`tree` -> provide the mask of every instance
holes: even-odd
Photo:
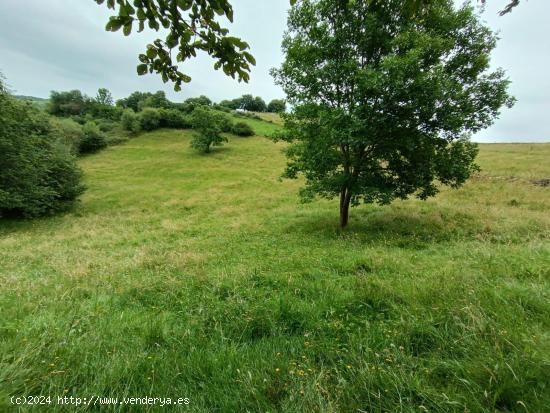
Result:
[[[240,109],[249,111],[253,111],[255,107],[256,104],[253,95],[249,94],[246,94],[239,98],[239,105],[238,109]]]
[[[112,95],[108,89],[104,88],[99,88],[95,99],[96,102],[101,105],[112,106],[114,102]]]
[[[198,97],[190,98],[186,99],[184,103],[188,105],[189,107],[194,109],[195,107],[200,106],[210,106],[212,105],[212,101],[207,96],[203,95],[202,95]]]
[[[59,116],[77,116],[84,115],[88,108],[90,107],[91,99],[78,90],[71,90],[73,91],[63,92],[51,91],[48,110],[52,115]]]
[[[389,2],[368,2],[349,0],[304,0],[292,8],[288,21],[288,30],[283,41],[285,60],[281,68],[273,72],[277,83],[283,87],[293,108],[291,114],[285,116],[285,133],[278,137],[291,143],[286,150],[288,161],[285,176],[293,179],[302,173],[307,183],[301,194],[306,201],[317,196],[340,199],[340,226],[345,227],[348,222],[349,206],[362,202],[385,204],[414,195],[422,200],[438,193],[437,182],[456,188],[463,184],[476,169],[474,162],[478,147],[468,140],[468,134],[490,126],[503,105],[512,105],[514,100],[507,95],[508,82],[502,70],[489,71],[489,56],[496,43],[495,35],[478,20],[472,7],[467,5],[455,10],[452,0],[441,0],[437,6],[427,8],[416,18],[405,13],[404,0]]]
[[[267,110],[267,106],[265,102],[261,97],[257,96],[254,100],[254,104],[252,109],[250,110],[257,112],[266,112]]]
[[[136,91],[131,94],[126,98],[121,99],[116,102],[116,105],[125,109],[131,109],[135,112],[137,112],[141,109],[139,103],[146,98],[152,94]]]
[[[191,142],[192,147],[204,153],[209,153],[211,149],[211,146],[219,146],[223,145],[223,142],[227,142],[227,138],[221,135],[222,130],[221,119],[223,115],[219,115],[215,112],[207,107],[203,106],[199,106],[193,111],[192,118],[192,123],[193,129],[197,132]]]
[[[267,110],[268,112],[273,113],[278,113],[285,112],[286,110],[286,104],[284,100],[280,99],[273,99],[268,105]]]

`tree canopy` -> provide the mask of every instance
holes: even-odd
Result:
[[[404,199],[412,195],[425,199],[438,193],[438,183],[457,187],[464,183],[475,169],[476,145],[468,141],[468,134],[488,127],[498,114],[500,106],[514,103],[507,93],[508,82],[502,70],[489,71],[489,57],[496,43],[495,35],[479,21],[471,5],[455,9],[452,0],[442,0],[412,18],[404,6],[407,0],[384,2],[302,0],[293,7],[288,17],[288,29],[283,41],[284,63],[274,74],[277,83],[284,89],[293,108],[289,115],[284,115],[286,133],[278,137],[292,143],[287,147],[288,165],[284,175],[292,179],[303,173],[307,184],[301,193],[307,201],[316,196],[331,198],[339,195],[341,226],[347,225],[349,206],[362,202],[386,204],[397,198]]]
[[[225,74],[244,82],[249,82],[251,67],[257,63],[250,52],[248,43],[237,37],[229,36],[229,31],[221,26],[216,17],[224,17],[233,23],[233,9],[230,0],[93,0],[100,5],[104,4],[117,13],[110,17],[105,30],[114,32],[121,30],[128,37],[136,26],[139,33],[147,27],[158,32],[162,27],[169,32],[163,40],[159,38],[147,45],[145,53],[139,55],[140,64],[136,67],[139,75],[156,72],[161,75],[164,82],[173,81],[175,91],[181,90],[181,84],[192,81],[188,75],[180,71],[177,64],[196,56],[199,51],[205,52],[215,60],[214,66],[216,70],[222,68]],[[401,5],[404,11],[410,15],[414,15],[439,2],[441,0],[404,0]],[[509,4],[501,11],[501,15],[507,14],[520,3],[520,0],[510,0]],[[291,7],[302,0],[289,0]],[[376,4],[380,0],[366,0],[365,3]],[[177,49],[174,62],[172,49]],[[480,0],[483,5],[487,0]]]

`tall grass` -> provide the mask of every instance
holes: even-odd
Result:
[[[549,188],[533,184],[530,180],[549,176],[550,145],[482,145],[480,156],[482,173],[458,191],[444,189],[440,196],[426,202],[411,200],[384,207],[363,206],[353,210],[349,229],[341,233],[337,227],[337,200],[300,205],[296,195],[300,182],[278,180],[284,162],[280,147],[262,138],[232,139],[229,145],[202,157],[189,148],[190,133],[163,130],[146,134],[82,160],[88,191],[74,213],[33,222],[9,221],[0,222],[0,411],[35,411],[10,405],[10,395],[129,396],[188,397],[191,403],[180,411],[205,412],[545,412],[550,404],[549,214],[550,202]],[[93,411],[124,412],[173,410],[159,407],[107,406],[96,408],[55,405],[35,409],[54,412]]]

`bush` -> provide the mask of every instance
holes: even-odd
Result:
[[[140,125],[143,130],[147,131],[151,131],[160,128],[160,121],[161,117],[158,109],[150,108],[145,108],[140,114]]]
[[[255,133],[251,126],[243,122],[238,122],[233,126],[232,131],[233,134],[238,136],[245,137],[253,136]]]
[[[69,148],[73,154],[79,153],[80,142],[84,137],[82,126],[71,119],[66,119],[51,117],[50,120],[52,135],[63,145]]]
[[[187,129],[192,127],[191,118],[180,111],[176,109],[162,109],[159,111],[160,117],[160,127],[172,128],[179,129]]]
[[[227,138],[223,137],[221,134],[220,118],[218,114],[209,108],[203,106],[199,106],[194,111],[192,117],[192,123],[193,127],[197,132],[191,142],[192,147],[204,153],[209,153],[212,146],[219,146],[223,145],[223,142],[227,142]]]
[[[34,217],[49,214],[66,209],[73,204],[84,189],[80,183],[81,172],[68,148],[60,143],[63,139],[52,135],[55,131],[46,116],[31,106],[18,102],[7,93],[0,78],[0,217]]]
[[[79,149],[79,153],[83,154],[96,152],[106,147],[107,145],[107,140],[105,135],[101,131],[95,122],[89,121],[83,127],[83,137],[80,142]]]
[[[125,109],[121,117],[121,124],[123,129],[130,132],[134,133],[138,133],[141,129],[140,119],[138,115],[134,111],[133,109]]]
[[[113,130],[117,126],[117,122],[107,119],[97,119],[96,122],[101,132],[109,132]]]
[[[232,119],[228,116],[223,113],[216,113],[218,123],[222,132],[227,133],[231,132],[234,126]]]

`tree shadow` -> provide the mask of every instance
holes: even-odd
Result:
[[[350,215],[350,222],[347,228],[341,229],[338,225],[338,210],[331,212],[324,210],[306,213],[297,216],[283,228],[283,232],[288,233],[297,232],[309,237],[315,237],[333,240],[352,240],[367,243],[373,243],[393,247],[412,249],[424,249],[433,244],[463,240],[475,239],[476,235],[483,231],[483,224],[477,216],[447,209],[441,209],[430,211],[420,211],[415,209],[384,207],[355,208]]]

